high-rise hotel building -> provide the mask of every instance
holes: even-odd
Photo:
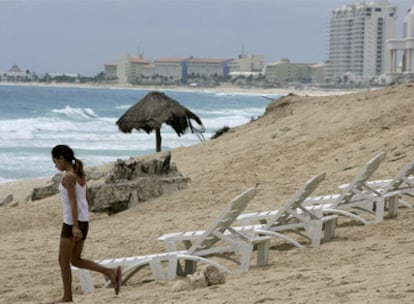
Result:
[[[392,39],[387,41],[387,47],[389,54],[390,52],[391,60],[390,66],[388,71],[391,78],[390,80],[395,80],[392,78],[397,78],[403,74],[407,74],[414,75],[414,5],[409,9],[408,9],[404,18],[403,27],[403,39]],[[399,66],[398,61],[399,58],[398,53],[402,53],[401,60],[401,66]]]
[[[351,75],[363,82],[372,78],[385,72],[385,68],[389,65],[390,57],[389,53],[385,49],[385,40],[395,37],[396,22],[397,18],[396,13],[396,7],[392,5],[386,0],[375,1],[346,5],[341,8],[332,10],[329,29],[329,48],[328,58],[326,63],[325,82],[340,82],[344,80],[344,76]]]

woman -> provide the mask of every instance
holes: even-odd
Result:
[[[114,286],[116,295],[118,294],[121,286],[121,268],[107,268],[92,261],[81,258],[84,243],[88,234],[89,208],[89,200],[86,182],[86,176],[83,167],[82,161],[76,158],[72,149],[66,145],[57,145],[51,151],[53,163],[58,170],[65,172],[59,187],[63,212],[63,223],[59,247],[59,263],[61,270],[64,293],[61,302],[72,302],[72,281],[71,264],[76,267],[99,272],[103,274],[111,280]]]

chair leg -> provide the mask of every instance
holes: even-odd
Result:
[[[398,214],[398,205],[399,201],[398,196],[394,196],[387,199],[388,207],[388,213],[389,217],[396,217]]]
[[[325,227],[324,228],[324,239],[325,241],[329,241],[335,237],[335,233],[337,224],[337,216],[335,216],[331,219],[330,219],[324,223]]]
[[[151,259],[149,263],[153,276],[155,280],[166,280],[166,276],[163,270],[162,263],[162,262],[160,259],[154,258],[152,259]],[[176,269],[176,267],[174,270],[175,273]]]
[[[236,249],[235,251],[236,255],[238,255],[240,259],[240,272],[246,272],[249,270],[250,262],[250,258],[253,251],[253,244],[249,244],[240,244],[236,245]]]
[[[257,246],[257,266],[261,267],[264,266],[268,265],[269,254],[270,246],[270,238],[266,238],[258,243]]]
[[[382,221],[384,217],[385,201],[383,197],[380,197],[376,202],[376,218],[375,223],[378,223]]]
[[[176,278],[176,274],[178,262],[178,260],[177,256],[173,256],[168,259],[167,272],[167,280],[169,280],[170,281],[175,279]]]
[[[322,220],[318,219],[316,220],[311,220],[310,224],[311,236],[312,240],[312,244],[311,244],[313,248],[317,248],[320,247],[321,237],[322,229],[323,225]]]
[[[93,281],[91,276],[90,271],[82,269],[77,269],[79,279],[82,291],[84,292],[82,293],[89,293],[93,291],[94,290],[94,286]]]
[[[192,274],[197,271],[197,262],[195,261],[186,260],[185,263],[184,269],[184,273],[185,275]]]

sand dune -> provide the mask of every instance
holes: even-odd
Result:
[[[234,129],[218,138],[190,147],[172,150],[172,160],[183,174],[190,177],[192,181],[188,189],[165,196],[112,216],[92,214],[90,235],[83,256],[93,259],[147,254],[165,250],[155,238],[166,232],[203,228],[236,194],[259,182],[258,194],[249,205],[247,211],[269,210],[280,206],[300,186],[313,175],[326,171],[327,175],[315,194],[337,193],[337,186],[350,180],[362,164],[380,151],[388,153],[386,158],[372,179],[390,178],[409,161],[414,159],[414,85],[406,84],[373,91],[334,96],[288,96],[270,105],[264,115],[256,120]],[[269,266],[259,268],[252,265],[250,272],[227,277],[226,284],[189,291],[171,292],[171,283],[153,282],[148,271],[141,271],[123,287],[119,297],[115,297],[112,289],[98,289],[87,295],[81,294],[78,280],[74,278],[74,303],[365,303],[412,303],[414,299],[413,275],[414,271],[414,233],[414,209],[401,209],[398,218],[386,219],[379,224],[362,226],[341,218],[336,238],[317,249],[307,248],[298,249],[283,245],[280,241],[273,241]],[[0,198],[12,192],[19,206],[0,208],[0,303],[43,303],[59,297],[61,293],[60,275],[57,259],[61,212],[58,195],[36,202],[24,202],[34,186],[44,184],[46,180],[33,180],[0,185]]]

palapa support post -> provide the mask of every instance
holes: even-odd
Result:
[[[161,150],[161,133],[160,128],[156,128],[156,152],[160,152]]]

